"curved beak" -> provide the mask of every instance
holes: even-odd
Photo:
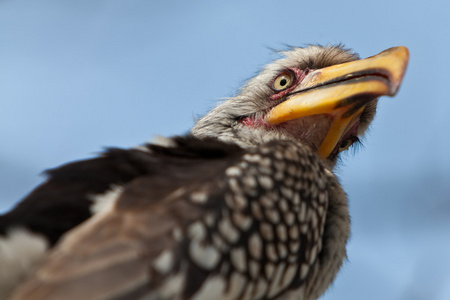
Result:
[[[332,120],[330,128],[325,138],[317,151],[321,157],[326,158],[330,155],[346,131],[353,126],[369,101],[384,95],[393,96],[397,93],[405,73],[409,58],[409,50],[405,47],[401,46],[388,49],[374,56],[364,59],[328,67],[314,71],[308,74],[302,82],[302,89],[293,92],[292,96],[269,111],[265,118],[267,124],[274,125],[311,115],[322,114],[330,115]]]

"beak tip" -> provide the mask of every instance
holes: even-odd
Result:
[[[393,47],[386,50],[382,52],[386,55],[391,55],[396,58],[394,59],[398,62],[394,63],[399,65],[394,73],[390,79],[389,96],[395,96],[399,89],[403,80],[409,61],[409,56],[410,56],[408,48],[404,46],[396,46],[398,47]]]

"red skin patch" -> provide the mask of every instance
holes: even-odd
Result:
[[[262,119],[255,119],[251,117],[247,117],[241,120],[240,119],[240,123],[244,125],[252,128],[256,128],[264,126],[267,127],[271,127]]]
[[[281,74],[288,72],[293,74],[294,78],[293,82],[290,87],[284,90],[280,91],[274,91],[274,94],[269,97],[269,101],[277,101],[285,97],[292,91],[303,81],[306,76],[311,70],[309,69],[303,70],[299,68],[292,68],[281,71],[270,83],[269,86],[272,88],[274,80]],[[263,126],[267,128],[272,127],[265,122],[262,117],[261,119],[256,119],[250,116],[242,119],[239,122],[244,125],[253,128],[257,128]]]

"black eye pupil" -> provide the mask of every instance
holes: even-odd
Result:
[[[282,86],[285,86],[287,84],[287,80],[286,79],[282,79],[280,82],[281,87]]]

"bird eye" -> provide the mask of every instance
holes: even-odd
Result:
[[[338,149],[338,152],[341,152],[346,150],[356,141],[355,137],[351,137],[343,141],[340,145]]]
[[[293,75],[289,72],[284,72],[277,77],[275,79],[273,82],[272,87],[275,91],[281,91],[291,86],[291,85],[293,81]]]

